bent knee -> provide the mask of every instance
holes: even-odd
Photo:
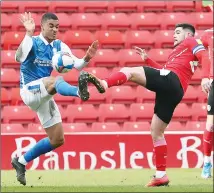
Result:
[[[50,141],[53,147],[54,145],[55,149],[57,147],[59,147],[63,145],[65,141],[64,137],[59,137],[54,139],[53,139]]]

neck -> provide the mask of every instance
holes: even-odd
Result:
[[[50,43],[53,41],[54,40],[52,40],[47,37],[42,33],[42,35],[47,42]]]

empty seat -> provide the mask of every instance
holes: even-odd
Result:
[[[204,30],[196,30],[195,34],[195,38],[200,38],[201,36],[204,32]]]
[[[188,121],[185,127],[185,130],[188,131],[204,131],[206,127],[206,122],[205,121],[201,122],[202,121]]]
[[[192,120],[195,121],[206,121],[207,115],[207,111],[210,107],[205,103],[194,103],[192,106],[191,110],[192,114]]]
[[[4,37],[3,49],[6,50],[17,49],[20,44],[22,41],[25,35],[25,32],[18,32],[12,31],[10,32],[5,32]]]
[[[154,43],[155,44],[153,35],[148,31],[128,31],[125,33],[126,37],[126,42],[125,47],[128,48],[133,48],[131,47],[136,46],[141,47],[145,49],[147,48],[149,49],[154,47]]]
[[[198,95],[197,97],[198,93],[198,90],[196,89],[192,86],[188,86],[187,91],[186,91],[182,100],[182,102],[187,103],[192,103],[197,102]]]
[[[127,14],[123,13],[104,13],[106,14],[102,14],[100,18],[102,22],[102,29],[107,30],[128,30],[131,26],[131,21]]]
[[[129,132],[144,131],[149,131],[150,129],[150,123],[148,122],[124,122],[122,129],[124,131]]]
[[[9,124],[5,123],[1,123],[1,134],[5,134],[12,133],[16,134],[18,133],[23,134],[29,131],[27,130],[29,129],[24,128],[22,124],[16,123],[11,124],[11,123]]]
[[[172,120],[175,121],[180,121],[184,122],[190,120],[191,120],[192,116],[191,110],[186,104],[182,103],[180,103],[175,109],[174,113],[173,114]]]
[[[10,103],[11,99],[10,93],[9,90],[8,90],[5,88],[1,88],[1,104],[4,105],[8,105]]]
[[[131,29],[136,30],[156,30],[160,29],[162,21],[158,19],[160,18],[154,13],[134,13],[130,15],[130,20],[132,21],[131,28]]]
[[[25,106],[5,106],[3,110],[2,116],[3,118],[3,122],[6,123],[30,123],[35,121],[36,116],[37,116],[35,112],[30,109],[29,107]]]
[[[117,87],[113,87],[109,89],[108,88],[108,92],[109,94],[107,98],[109,103],[113,103],[128,104],[135,103],[137,100],[136,92],[132,87],[128,86],[115,86]]]
[[[59,26],[59,31],[64,32],[71,29],[72,21],[72,19],[70,15],[63,13],[58,13],[57,16],[59,20],[60,25]]]
[[[76,97],[72,96],[64,96],[59,94],[55,94],[54,96],[54,100],[55,100],[57,104],[64,105],[68,105],[74,103]]]
[[[106,13],[108,10],[108,3],[110,2],[106,1],[87,1],[87,3],[83,1],[82,1],[80,5],[80,10],[81,12],[90,13]]]
[[[35,134],[39,133],[44,134],[46,134],[45,129],[40,125],[42,124],[33,123],[29,123],[28,126],[28,131]]]
[[[92,66],[103,67],[103,66],[106,67],[114,67],[119,65],[119,61],[120,61],[118,54],[119,53],[111,49],[99,49],[96,54],[96,55],[90,62],[90,63]]]
[[[100,104],[99,109],[99,121],[104,122],[120,122],[129,121],[130,117],[130,115],[129,110],[124,106],[126,105],[120,104]]]
[[[182,122],[175,121],[171,121],[168,126],[167,125],[166,131],[181,131],[185,130],[185,126],[180,123]]]
[[[202,71],[199,67],[194,73],[191,79],[190,83],[194,85],[196,85],[200,84],[202,77]]]
[[[34,1],[27,1],[25,2],[20,2],[19,5],[19,12],[21,13],[28,12],[32,12],[41,13],[48,12],[49,8],[49,3],[50,5],[49,1],[45,1],[41,3],[42,2]]]
[[[90,123],[98,121],[99,116],[100,116],[97,109],[91,104],[87,104],[79,105],[76,104],[72,105],[68,105],[66,111],[67,121],[70,122],[81,122]]]
[[[84,68],[84,71],[86,71],[93,74],[98,77],[98,78],[103,79],[109,76],[109,70],[107,68],[101,67],[88,67]]]
[[[154,103],[155,99],[155,97],[156,93],[151,91],[147,89],[142,86],[137,86],[136,94],[137,98],[137,102],[140,103]]]
[[[109,122],[105,123],[95,122],[96,123],[92,123],[91,131],[92,130],[94,132],[117,132],[121,131],[121,129],[118,123],[113,122]]]
[[[141,8],[142,12],[163,12],[167,11],[167,2],[165,1],[140,1],[139,4],[141,5],[139,5]]]
[[[142,103],[144,104],[138,103],[134,103],[136,104],[131,104],[130,108],[131,116],[131,120],[134,121],[151,121],[152,118],[154,113],[154,104],[150,103]]]
[[[16,72],[15,69],[8,69],[2,68],[1,71],[1,85],[4,87],[18,86],[19,84],[19,73]]]
[[[72,50],[72,54],[79,58],[83,58],[85,55],[85,51],[82,49],[72,49],[71,52]]]
[[[80,30],[74,31],[75,30],[71,31],[67,31],[65,32],[63,41],[70,47],[75,48],[87,49],[92,43],[95,39],[92,33],[88,31],[78,31]]]
[[[16,87],[18,88],[11,88],[11,105],[17,105],[24,104],[24,103],[20,95],[20,88]]]
[[[1,63],[3,68],[18,68],[18,69],[20,68],[20,64],[19,63],[15,61],[15,52],[17,51],[13,50],[2,50],[1,53]]]
[[[127,13],[140,12],[139,1],[109,1],[108,10],[108,12],[113,13]]]
[[[205,30],[213,27],[213,13],[211,12],[206,12],[208,13],[202,12],[196,12],[194,13],[190,13],[189,17],[192,17],[194,20],[194,22],[196,29],[201,30]]]
[[[9,15],[2,13],[1,16],[1,32],[10,31],[12,26],[11,21],[11,17]]]
[[[99,16],[97,14],[93,13],[75,13],[77,14],[72,14],[70,18],[72,22],[72,29],[77,30],[101,30],[101,22],[103,22]],[[61,26],[61,23],[60,24]]]
[[[121,32],[117,31],[107,31],[101,30],[103,31],[97,31],[95,34],[96,39],[99,40],[100,46],[102,48],[108,49],[109,48],[116,48],[114,49],[119,48],[117,49],[121,48],[124,48],[125,44],[125,40],[124,36]]]
[[[63,123],[63,128],[65,133],[69,133],[80,132],[91,132],[92,130],[88,127],[86,123]]]
[[[1,12],[4,13],[18,13],[19,11],[19,2],[15,1],[2,1],[1,4]]]
[[[194,12],[195,10],[195,2],[193,1],[168,1],[167,4],[167,10],[170,12],[182,12],[189,11],[187,12],[191,11]]]
[[[174,46],[174,40],[173,35],[174,37],[174,31],[172,30],[158,30],[154,32],[154,36],[155,48],[173,48]]]
[[[170,49],[151,49],[148,53],[148,54],[150,58],[158,63],[162,64],[163,65],[167,62],[169,55],[170,53],[171,55],[172,50]]]
[[[80,8],[81,8],[80,4],[83,2],[79,1],[72,1],[72,3],[70,3],[67,1],[50,1],[50,4],[49,9],[51,12],[60,13],[75,13],[80,12]]]
[[[199,103],[207,103],[208,97],[209,96],[202,91],[202,87],[200,85],[197,89],[196,87],[197,97],[197,99]]]
[[[118,53],[119,59],[119,63],[121,67],[126,66],[141,66],[146,63],[142,60],[142,59],[136,52],[134,49],[120,49]]]

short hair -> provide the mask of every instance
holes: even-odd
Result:
[[[195,34],[195,27],[192,25],[188,23],[178,23],[180,24],[176,24],[175,28],[182,27],[183,29],[187,29],[191,31],[193,34],[194,36]]]
[[[53,13],[48,13],[50,12],[43,14],[41,21],[41,23],[47,22],[46,21],[51,19],[54,20],[58,20],[58,17]]]

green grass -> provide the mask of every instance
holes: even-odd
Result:
[[[209,0],[204,0],[203,3],[204,6],[211,5],[213,5],[213,1]]]
[[[168,169],[168,175],[171,182],[169,187],[144,188],[144,185],[149,181],[151,176],[154,174],[154,170],[144,169],[142,170],[104,170],[84,171],[80,170],[60,171],[27,171],[26,175],[27,179],[27,186],[23,186],[18,183],[15,176],[15,171],[2,171],[1,175],[1,184],[2,192],[213,192],[213,178],[205,180],[200,178],[201,169]]]

